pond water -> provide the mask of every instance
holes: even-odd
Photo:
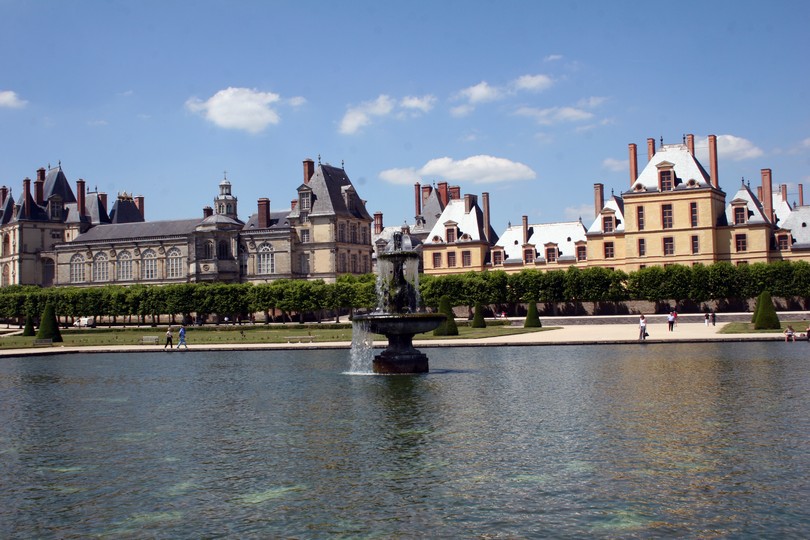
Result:
[[[349,376],[349,351],[202,352],[149,354],[97,354],[0,360],[0,538],[99,538],[436,537],[807,537],[810,532],[810,345],[782,342],[559,347],[423,349],[430,357],[432,373],[420,376]]]

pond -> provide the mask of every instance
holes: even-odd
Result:
[[[423,349],[430,357],[432,373],[419,376],[349,375],[348,351],[182,352],[151,354],[97,354],[0,359],[0,537],[42,538],[361,537],[659,537],[806,537],[810,532],[810,402],[810,345],[780,343],[744,343]]]

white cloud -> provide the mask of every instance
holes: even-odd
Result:
[[[586,98],[582,99],[576,104],[580,107],[589,108],[595,108],[599,106],[606,101],[608,101],[606,97],[593,96]]]
[[[448,157],[432,159],[419,169],[410,168],[385,170],[380,173],[379,177],[385,181],[397,184],[410,184],[424,177],[431,177],[445,179],[452,182],[465,182],[475,184],[504,182],[535,179],[537,175],[531,168],[522,163],[487,155],[476,155],[458,161]]]
[[[14,91],[7,90],[5,91],[0,91],[0,108],[22,108],[26,106],[28,102],[24,100],[20,99]]]
[[[549,62],[562,60],[563,59],[563,55],[557,54],[553,54],[546,56],[543,61]]]
[[[307,101],[304,97],[298,96],[287,99],[287,103],[292,107],[297,107],[302,106],[307,103]]]
[[[373,101],[365,102],[357,106],[349,108],[341,121],[339,132],[343,134],[353,134],[371,123],[373,117],[383,117],[389,115],[394,108],[395,104],[394,100],[386,95],[381,95]]]
[[[524,75],[520,77],[513,82],[513,85],[516,90],[535,91],[540,91],[548,89],[554,84],[554,80],[548,75],[539,74],[537,75]]]
[[[587,204],[583,204],[575,207],[570,206],[565,208],[563,211],[564,215],[567,220],[575,220],[582,218],[583,222],[586,226],[590,225],[594,217],[595,208]]]
[[[280,102],[280,95],[269,92],[261,92],[254,89],[229,87],[216,93],[206,101],[202,101],[197,98],[190,98],[185,104],[187,109],[202,116],[219,127],[230,129],[243,130],[254,134],[262,131],[270,124],[276,125],[281,121],[278,114],[270,105]]]
[[[603,168],[613,172],[629,171],[629,160],[620,160],[612,158],[607,158],[603,160],[602,165]]]
[[[743,138],[731,135],[717,135],[717,147],[718,159],[722,160],[741,161],[749,159],[753,159],[764,155],[764,152],[750,141]],[[700,161],[708,163],[708,137],[696,141],[696,152]]]
[[[468,104],[464,104],[456,107],[451,108],[450,114],[455,117],[463,117],[469,115],[474,109],[474,107]]]
[[[516,112],[517,115],[532,118],[542,125],[550,125],[563,122],[572,122],[588,120],[592,118],[593,114],[580,108],[570,107],[554,107],[542,109],[527,107],[521,107]]]
[[[494,101],[500,99],[503,95],[502,91],[496,87],[490,86],[486,81],[482,81],[481,83],[464,89],[459,92],[459,96],[467,100],[470,105]]]
[[[437,98],[431,95],[421,96],[422,97],[414,96],[407,96],[401,99],[399,104],[403,109],[425,113],[429,112],[434,107]]]

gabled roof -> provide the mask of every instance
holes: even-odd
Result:
[[[111,224],[118,224],[144,222],[144,219],[140,211],[131,198],[118,198],[113,205],[109,215]]]
[[[603,217],[609,214],[613,214],[616,220],[614,224],[614,232],[622,232],[626,229],[624,225],[625,221],[623,214],[623,199],[614,195],[612,195],[606,202],[603,208],[594,220],[592,224],[587,231],[588,234],[603,234]]]
[[[291,210],[282,210],[284,211],[271,212],[270,215],[269,229],[278,229],[289,228],[290,225],[287,217]],[[258,213],[257,213],[250,216],[243,227],[243,231],[247,231],[258,230]]]
[[[242,229],[245,224],[240,221],[223,214],[213,214],[205,218],[200,222],[196,228],[198,230],[206,230],[214,229],[229,230]]]
[[[792,209],[790,204],[786,201],[782,199],[782,195],[778,191],[772,194],[772,206],[775,217],[775,221],[774,225],[780,226],[791,212]]]
[[[485,241],[483,213],[477,203],[472,204],[469,213],[465,212],[465,200],[463,198],[450,200],[428,235],[424,240],[424,244],[446,243],[446,230],[445,223],[457,223],[458,232],[457,241],[461,241],[462,236],[467,235],[470,241]],[[493,244],[499,239],[493,228],[489,225],[489,242]],[[441,241],[433,241],[437,236]]]
[[[432,189],[422,205],[421,215],[417,217],[416,222],[412,230],[413,234],[427,233],[435,226],[444,209],[440,199],[437,189]]]
[[[327,165],[318,164],[308,183],[300,187],[305,187],[312,191],[311,207],[309,212],[309,216],[332,215],[364,219],[372,221],[372,217],[368,213],[363,202],[356,193],[350,180],[343,169]],[[289,213],[290,217],[299,217],[301,208],[297,207]]]
[[[810,249],[810,206],[796,206],[785,218],[780,228],[790,230],[793,241],[793,249]]]
[[[7,195],[2,207],[0,207],[0,224],[6,224],[10,222],[13,217],[13,212],[15,204],[10,192]]]
[[[20,201],[16,221],[48,221],[48,216],[46,211],[35,202],[33,195],[29,192],[22,195]]]
[[[76,198],[62,170],[61,165],[56,168],[52,168],[47,172],[43,189],[44,199],[46,201],[53,195],[59,195],[62,199],[63,203],[76,203]]]
[[[86,203],[85,203],[87,215],[91,223],[94,225],[105,223],[110,223],[110,219],[106,209],[100,200],[98,192],[88,192],[86,195]]]
[[[659,180],[658,173],[658,166],[662,164],[671,165],[676,176],[675,189],[687,189],[690,180],[694,180],[694,187],[711,187],[710,176],[690,152],[685,144],[666,144],[658,148],[651,160],[645,166],[631,187],[630,191],[639,191],[640,185],[647,191],[658,191]]]
[[[107,224],[99,225],[76,237],[73,243],[120,240],[136,240],[140,238],[150,238],[188,235],[192,233],[200,222],[199,218],[182,220],[160,221],[133,223]]]
[[[556,244],[559,254],[558,259],[576,259],[576,242],[586,241],[586,230],[581,221],[550,223],[528,225],[528,243],[534,245],[541,256],[545,254],[544,248],[545,244]],[[509,226],[501,236],[496,245],[504,248],[506,261],[513,260],[522,260],[523,226]]]
[[[743,184],[734,195],[726,206],[725,211],[725,216],[727,224],[734,224],[734,207],[738,205],[742,202],[748,210],[747,223],[752,224],[760,224],[769,223],[764,214],[760,202],[747,185]]]

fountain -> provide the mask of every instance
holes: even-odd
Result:
[[[413,347],[413,335],[436,329],[446,318],[441,314],[432,314],[421,311],[418,284],[419,255],[413,248],[410,236],[401,232],[395,232],[385,249],[377,258],[377,284],[378,307],[373,313],[353,317],[355,326],[359,325],[373,333],[385,335],[388,340],[388,347],[373,359],[373,372],[380,374],[394,374],[425,373],[429,371],[428,357]]]

